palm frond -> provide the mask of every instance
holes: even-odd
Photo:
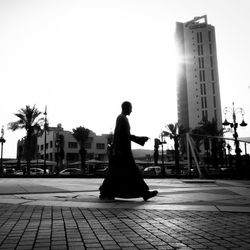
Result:
[[[73,136],[77,141],[80,145],[84,145],[84,144],[89,136],[90,130],[84,127],[80,126],[80,127],[75,128],[77,129],[73,129],[72,128]]]
[[[162,131],[163,136],[167,136],[167,137],[171,135],[171,133],[167,131]]]

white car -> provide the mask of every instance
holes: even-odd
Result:
[[[30,175],[43,175],[44,174],[44,170],[40,168],[30,168]]]
[[[160,176],[161,174],[161,167],[159,166],[149,166],[151,167],[146,167],[143,171],[143,175],[148,176],[153,176],[151,177],[156,176]]]
[[[80,169],[76,168],[67,168],[59,172],[59,175],[67,176],[72,175],[78,175],[82,174],[82,171]]]
[[[4,175],[11,175],[15,173],[15,169],[13,168],[4,168],[3,171]]]
[[[18,170],[14,172],[14,175],[23,175],[23,170]]]
[[[30,175],[42,175],[44,174],[44,170],[41,168],[30,168]],[[16,175],[24,175],[24,171],[22,170],[18,170],[13,173]],[[48,169],[46,169],[46,174],[47,174],[49,173]],[[26,173],[27,175],[27,171],[26,169]]]

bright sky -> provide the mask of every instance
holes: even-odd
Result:
[[[13,132],[7,129],[7,123],[17,120],[14,113],[27,105],[36,105],[39,110],[43,111],[46,104],[48,108],[48,119],[51,126],[55,126],[60,122],[66,131],[79,126],[84,126],[99,134],[108,133],[114,129],[116,116],[120,113],[120,104],[127,99],[133,103],[133,112],[130,117],[131,133],[138,135],[146,135],[152,138],[144,147],[153,149],[153,138],[158,137],[165,124],[177,122],[175,67],[176,61],[174,39],[175,21],[186,22],[196,16],[207,15],[209,24],[215,26],[216,34],[222,109],[235,101],[235,106],[245,108],[245,121],[250,124],[250,83],[249,70],[250,48],[249,14],[250,0],[174,0],[63,0],[0,0],[0,79],[1,87],[0,110],[0,126],[4,125],[5,131],[4,157],[16,157],[16,141],[25,135],[25,131]],[[250,126],[238,130],[240,136],[250,136]]]

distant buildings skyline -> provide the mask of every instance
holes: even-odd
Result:
[[[185,129],[193,129],[198,126],[201,121],[209,121],[216,120],[218,130],[222,127],[222,117],[220,91],[219,80],[219,75],[217,61],[217,55],[215,29],[214,26],[207,23],[207,16],[204,15],[183,23],[179,22],[176,22],[176,43],[179,55],[177,78],[177,99],[178,121]]]
[[[60,159],[65,166],[72,162],[81,161],[79,153],[80,148],[79,144],[76,140],[71,132],[63,129],[60,123],[57,127],[49,127],[49,131],[46,132],[46,145],[45,142],[44,133],[37,138],[37,150],[34,156],[35,159],[44,159],[51,161],[58,162]],[[108,140],[109,134],[96,135],[93,131],[90,130],[89,136],[85,144],[85,148],[87,152],[86,159],[96,159],[104,161],[108,160],[107,154]],[[20,153],[19,147],[23,145],[24,137],[22,140],[18,140],[17,147],[17,158],[24,158],[23,154],[19,155]],[[24,152],[23,150],[20,152]]]

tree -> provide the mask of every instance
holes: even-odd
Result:
[[[163,135],[169,137],[169,138],[174,140],[175,158],[175,163],[176,173],[179,174],[180,172],[179,155],[179,143],[180,135],[184,133],[184,130],[181,125],[180,126],[178,122],[176,123],[171,123],[166,125],[167,131],[163,131]]]
[[[38,117],[42,114],[41,113],[35,106],[31,107],[27,104],[26,107],[21,109],[15,114],[19,119],[14,122],[10,122],[7,127],[13,131],[14,131],[18,129],[25,129],[26,131],[26,135],[24,143],[24,156],[27,162],[27,173],[29,176],[30,172],[30,161],[33,156],[34,152],[36,152],[36,147],[37,131],[41,131],[41,124],[44,118],[40,118]]]
[[[75,129],[71,130],[73,131],[73,136],[77,141],[79,144],[80,148],[79,152],[81,160],[81,167],[83,173],[85,171],[86,163],[85,165],[86,158],[86,154],[87,152],[85,148],[85,144],[89,136],[90,130],[81,126]]]

